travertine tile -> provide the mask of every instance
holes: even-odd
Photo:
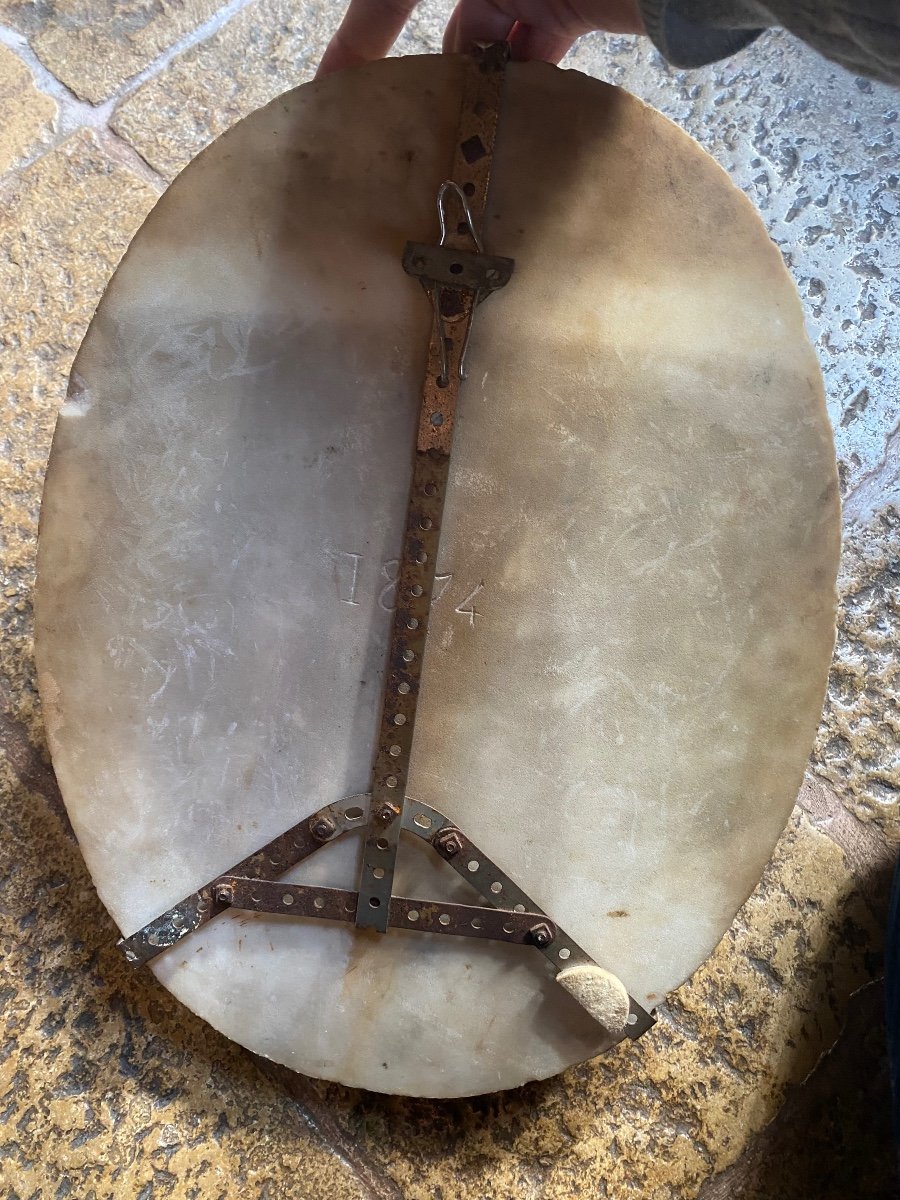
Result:
[[[0,44],[0,111],[5,115],[0,129],[0,176],[27,156],[37,151],[50,137],[57,107],[53,99],[36,89],[28,68],[13,51]]]
[[[162,74],[148,81],[118,107],[111,122],[114,129],[135,147],[151,166],[170,179],[207,144],[244,116],[286,90],[310,79],[336,22],[338,11],[328,0],[312,0],[299,8],[288,0],[256,0],[230,20],[214,36],[175,59]]]
[[[111,125],[158,171],[170,179],[215,137],[244,116],[281,93],[310,79],[342,14],[342,7],[327,0],[308,0],[299,7],[288,0],[256,0],[229,21],[215,35],[175,59],[161,75],[148,81],[120,104],[112,119]],[[452,6],[448,0],[428,0],[419,6],[394,53],[427,53],[439,48],[441,28]]]
[[[12,688],[14,711],[28,722],[35,741],[42,740],[31,660],[31,596],[41,484],[58,406],[63,402],[71,362],[111,272],[157,195],[151,187],[109,158],[93,133],[79,132],[5,184],[0,202],[0,289],[4,310],[0,339],[3,368],[0,378],[0,419],[4,440],[0,463],[0,510],[4,536],[0,575],[4,603],[0,609],[0,673]]]
[[[852,524],[845,532],[842,567],[839,583],[841,598],[836,649],[829,682],[828,695],[812,763],[817,773],[831,782],[848,807],[861,818],[878,822],[891,842],[900,842],[900,505],[887,504],[864,524]]]
[[[148,66],[156,56],[213,15],[220,6],[217,0],[169,0],[164,4],[147,5],[138,0],[112,0],[99,6],[88,0],[51,0],[37,5],[27,0],[0,0],[0,20],[27,35],[34,50],[45,65],[81,99],[97,104],[108,98],[121,85]]]

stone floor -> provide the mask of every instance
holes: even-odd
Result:
[[[777,33],[728,62],[689,74],[672,71],[646,46],[625,38],[587,37],[571,55],[571,65],[625,86],[669,114],[705,145],[757,205],[796,278],[822,362],[840,460],[846,523],[839,637],[821,730],[795,813],[762,882],[709,962],[668,1001],[647,1038],[554,1080],[497,1096],[440,1105],[391,1099],[317,1083],[251,1058],[186,1012],[148,976],[128,975],[113,948],[116,932],[91,888],[46,759],[31,646],[31,593],[41,482],[56,413],[74,352],[114,264],[168,180],[212,138],[254,107],[309,77],[340,14],[326,0],[170,0],[156,5],[129,0],[0,0],[0,403],[0,563],[4,604],[0,618],[0,803],[4,830],[0,890],[0,1192],[9,1200],[364,1198],[423,1200],[590,1197],[722,1200],[877,1200],[894,1194],[879,973],[887,880],[900,833],[900,720],[897,657],[900,611],[900,358],[895,334],[900,295],[900,159],[895,139],[900,92],[843,73]],[[435,50],[448,7],[426,2],[400,42],[403,52]]]

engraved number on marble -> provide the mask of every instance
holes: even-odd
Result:
[[[389,581],[382,589],[379,596],[379,604],[382,609],[388,612],[393,612],[396,605],[396,588],[399,569],[399,560],[395,558],[386,561],[382,566],[381,575]]]
[[[336,552],[340,559],[337,565],[338,592],[341,603],[351,606],[359,606],[356,597],[359,578],[359,571],[362,555],[354,552],[340,550]]]
[[[364,579],[366,573],[364,556],[360,553],[343,550],[336,550],[336,573],[338,597],[341,603],[350,607],[358,607],[360,591],[364,593],[366,586]],[[381,564],[380,577],[386,581],[380,587],[376,601],[384,612],[394,612],[396,605],[396,593],[399,570],[399,559],[391,558]],[[483,580],[454,608],[454,612],[468,619],[470,625],[474,626],[476,618],[479,614],[474,602],[485,586]],[[437,603],[447,594],[454,580],[454,573],[442,573],[435,576],[432,604]]]
[[[484,589],[483,581],[478,584],[454,611],[458,614],[465,616],[469,618],[470,625],[474,627],[476,619],[479,614],[475,606],[475,599]]]

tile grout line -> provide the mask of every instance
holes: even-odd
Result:
[[[213,15],[172,43],[141,70],[123,82],[107,99],[96,105],[81,99],[45,65],[30,44],[26,36],[6,25],[0,24],[0,44],[13,52],[27,67],[38,90],[56,101],[58,108],[53,139],[17,163],[10,174],[10,179],[29,167],[43,155],[56,149],[70,134],[82,129],[92,130],[110,146],[108,139],[117,139],[120,161],[126,160],[141,178],[159,188],[168,186],[168,180],[145,160],[111,125],[112,117],[121,102],[136,91],[146,82],[164,71],[175,58],[210,38],[243,9],[253,4],[256,0],[227,0]]]

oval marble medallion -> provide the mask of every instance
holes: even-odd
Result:
[[[835,460],[820,378],[794,286],[751,205],[689,137],[628,94],[573,72],[516,63],[509,68],[484,234],[488,251],[517,260],[512,283],[478,310],[461,399],[408,794],[444,811],[648,1009],[706,959],[759,877],[793,804],[817,722],[831,653],[839,530]],[[177,179],[145,222],[109,286],[78,356],[53,446],[42,515],[37,606],[40,681],[55,769],[99,895],[126,935],[318,807],[368,789],[430,313],[422,288],[399,265],[406,240],[436,240],[435,194],[449,167],[464,72],[460,58],[389,59],[286,93],[220,138]],[[485,1092],[544,1077],[606,1049],[609,1041],[530,949],[490,942],[230,912],[155,959],[152,968],[171,993],[232,1039],[302,1072],[382,1091],[442,1097]],[[473,892],[425,847],[403,838],[397,891],[474,902]],[[353,888],[360,843],[349,837],[319,852],[285,878]]]

